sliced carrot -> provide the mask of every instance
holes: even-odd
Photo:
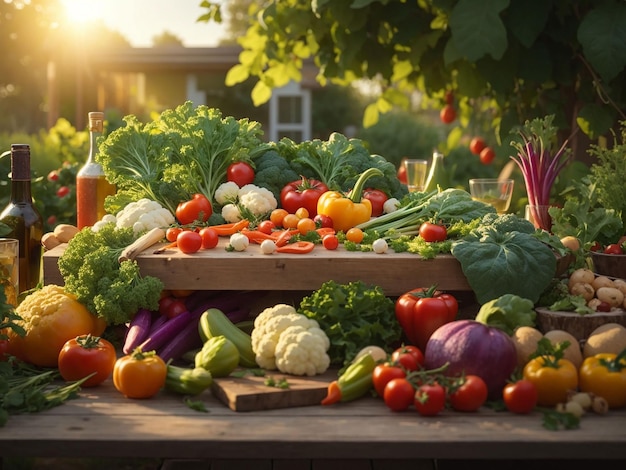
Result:
[[[271,234],[267,234],[258,230],[248,230],[246,229],[241,231],[242,234],[246,235],[250,242],[259,244],[268,239],[272,240],[276,239]]]
[[[285,230],[273,232],[273,235],[276,234],[276,238],[274,238],[275,243],[277,247],[281,247],[286,245],[291,237],[292,236],[299,233],[299,229],[285,229]]]
[[[219,236],[229,236],[240,231],[249,226],[250,222],[246,219],[241,219],[243,220],[233,223],[215,225],[209,226],[217,232]]]
[[[178,242],[174,241],[153,251],[153,254],[159,254],[164,252],[168,250],[177,248],[177,243]]]
[[[280,253],[295,254],[305,254],[310,252],[314,249],[315,245],[313,242],[305,241],[298,241],[296,242],[287,244],[283,246],[277,246],[276,252]]]
[[[321,228],[317,228],[316,231],[320,237],[321,238],[328,234],[333,234],[333,235],[337,232],[331,227],[319,227]]]

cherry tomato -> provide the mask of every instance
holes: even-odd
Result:
[[[317,214],[313,219],[315,222],[317,227],[320,228],[332,228],[333,226],[333,222],[331,218],[329,216],[321,214]]]
[[[282,221],[282,225],[284,229],[293,229],[297,228],[297,225],[300,219],[297,215],[290,213],[286,215],[285,215]]]
[[[253,183],[255,176],[255,172],[252,166],[246,162],[241,161],[237,162],[234,162],[229,165],[227,169],[227,181],[236,183],[240,188],[248,184]]]
[[[414,371],[420,369],[424,362],[424,356],[421,350],[417,347],[413,345],[403,345],[392,352],[391,360],[398,363],[408,371]]]
[[[436,383],[434,384],[426,384],[420,385],[414,395],[414,406],[421,416],[435,416],[444,410],[446,401],[446,392],[444,387]]]
[[[623,251],[621,245],[614,243],[615,244],[610,244],[605,247],[603,251],[603,253],[608,254],[623,254]]]
[[[322,244],[325,249],[330,250],[334,250],[338,248],[339,242],[338,238],[336,235],[332,234],[328,234],[322,237]]]
[[[159,299],[159,313],[171,319],[187,311],[187,308],[184,302],[181,300],[171,296],[167,296]]]
[[[358,228],[355,227],[350,229],[346,232],[346,239],[350,241],[355,243],[359,243],[363,240],[364,236],[364,234],[362,230]]]
[[[447,230],[445,226],[429,222],[425,222],[420,225],[419,230],[419,234],[422,239],[427,242],[438,242],[445,241],[447,237]]]
[[[194,194],[191,200],[179,203],[175,212],[176,219],[182,224],[186,225],[198,220],[206,222],[212,214],[212,205],[208,198],[202,194]]]
[[[276,229],[276,224],[271,220],[264,220],[258,224],[257,229],[261,232],[267,234],[271,234],[274,229]]]
[[[460,386],[453,391],[449,396],[450,403],[453,409],[460,411],[472,412],[477,410],[486,402],[488,394],[488,389],[486,383],[480,376],[474,375],[466,375],[463,380]]]
[[[197,232],[189,230],[185,230],[178,234],[176,241],[179,250],[186,254],[190,254],[199,251],[202,246],[202,236]]]
[[[440,117],[441,121],[445,124],[449,124],[453,122],[456,118],[456,112],[453,106],[449,104],[445,105],[440,112]]]
[[[113,380],[115,388],[129,398],[149,398],[157,394],[164,385],[167,375],[167,364],[153,351],[146,352],[136,351],[128,355],[120,357],[115,363],[113,371]]]
[[[299,217],[300,219],[305,218],[309,218],[309,210],[304,207],[300,207],[295,211],[295,215]]]
[[[317,213],[317,203],[319,198],[324,192],[328,191],[328,186],[319,180],[303,177],[302,179],[294,181],[285,185],[281,191],[280,198],[280,205],[290,213],[295,213],[300,208],[305,208],[308,212],[307,217],[314,217]]]
[[[219,236],[216,230],[210,227],[204,227],[198,232],[201,238],[201,249],[211,249],[216,247],[219,241]]]
[[[184,230],[180,227],[169,227],[166,231],[166,238],[169,242],[173,242],[177,240],[178,235]]]
[[[59,198],[62,198],[68,195],[70,191],[69,187],[65,186],[60,186],[62,187],[59,187],[56,193]]]
[[[522,379],[515,382],[507,383],[503,390],[503,398],[505,405],[510,412],[521,414],[526,414],[531,412],[537,405],[538,395],[537,389],[535,384],[528,380]]]
[[[286,210],[282,208],[278,208],[273,210],[270,214],[270,221],[274,223],[276,227],[282,227],[283,225],[283,220],[285,216],[289,214],[290,213]]]
[[[388,197],[386,193],[378,189],[366,188],[363,192],[363,198],[367,199],[371,202],[372,212],[372,217],[377,217],[383,214],[384,210],[384,203],[387,201]]]
[[[109,341],[95,336],[87,335],[83,335],[67,341],[59,352],[58,365],[59,372],[65,381],[76,381],[85,378],[91,374],[95,374],[81,384],[84,387],[93,387],[98,385],[105,381],[112,374],[115,364],[117,358],[115,348]]]
[[[306,217],[304,217],[299,220],[296,228],[299,230],[300,234],[305,235],[310,232],[315,230],[316,229],[316,225],[312,218]]]
[[[388,408],[394,411],[403,411],[409,408],[414,401],[415,391],[412,384],[405,378],[393,378],[385,385],[383,393],[384,401]]]
[[[59,177],[59,173],[58,170],[53,170],[48,173],[47,178],[48,181],[53,182],[58,181]]]
[[[475,137],[470,141],[469,148],[472,153],[476,155],[480,155],[481,151],[487,146],[485,140],[480,137]]]
[[[490,147],[486,147],[480,152],[479,156],[481,164],[487,165],[491,164],[495,158],[495,151]]]
[[[385,363],[377,364],[372,374],[372,380],[374,388],[377,393],[381,398],[384,397],[384,393],[387,383],[396,378],[406,378],[406,371],[394,363],[387,362]]]

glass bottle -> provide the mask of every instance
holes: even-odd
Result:
[[[31,191],[30,146],[26,144],[11,144],[11,194],[9,202],[0,215],[0,221],[10,227],[11,231],[6,237],[19,240],[19,293],[36,287],[41,279],[41,263],[43,251],[41,240],[43,233],[43,219],[33,202]]]
[[[448,177],[444,165],[444,154],[434,151],[428,176],[425,185],[424,192],[430,192],[438,189],[438,186],[441,191],[448,189],[449,185]]]
[[[104,207],[104,203],[106,196],[115,194],[115,186],[108,182],[101,166],[96,160],[98,150],[97,139],[102,135],[103,129],[104,112],[91,112],[88,114],[89,120],[89,126],[90,144],[87,162],[83,165],[77,174],[76,181],[77,225],[78,229],[88,226],[92,226],[106,214]]]

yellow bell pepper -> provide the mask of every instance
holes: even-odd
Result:
[[[579,370],[579,386],[581,391],[585,392],[592,393],[603,398],[607,401],[609,408],[620,408],[626,406],[626,349],[618,355],[613,353],[601,353],[586,358],[581,366]]]
[[[368,199],[362,198],[362,193],[365,182],[371,177],[376,176],[383,176],[383,172],[377,168],[372,167],[363,172],[359,177],[349,195],[346,195],[339,191],[327,191],[322,194],[318,200],[317,209],[317,213],[323,215],[330,217],[333,222],[333,228],[337,231],[343,231],[345,232],[359,224],[367,221],[371,218],[372,210],[371,203]]]

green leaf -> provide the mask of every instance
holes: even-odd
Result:
[[[480,305],[508,293],[536,302],[553,277],[556,269],[556,258],[551,249],[530,234],[513,232],[503,234],[491,229],[479,230],[467,237],[453,244],[451,252],[460,261],[462,269]]]
[[[616,77],[626,66],[626,3],[609,3],[605,2],[587,14],[581,22],[578,32],[578,39],[582,46],[585,57],[588,61],[597,71],[604,80],[609,81]]]
[[[614,121],[614,114],[609,107],[593,104],[588,104],[581,109],[576,119],[579,126],[583,132],[589,136],[589,138],[593,140],[606,133],[611,127]]]
[[[379,112],[377,103],[370,103],[366,108],[364,112],[363,122],[363,126],[366,128],[373,126],[378,122],[379,118]]]
[[[237,64],[230,69],[227,73],[225,80],[226,86],[233,86],[237,84],[245,81],[249,76],[249,69],[245,65]]]
[[[509,0],[483,0],[479,2],[472,0],[460,0],[451,12],[449,24],[452,35],[451,39],[462,56],[473,62],[488,55],[498,60],[503,56],[507,48],[507,31],[499,15],[509,4]]]
[[[505,21],[509,30],[519,41],[523,45],[528,48],[532,46],[546,26],[553,4],[553,0],[522,0],[513,2],[507,10]]]
[[[255,85],[251,93],[252,98],[254,106],[259,106],[269,101],[271,97],[272,93],[271,88],[261,81],[258,81]]]

